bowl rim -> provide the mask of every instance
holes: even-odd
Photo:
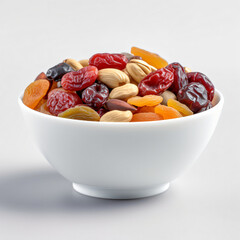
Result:
[[[222,93],[219,90],[215,89],[215,93],[218,99],[218,101],[215,106],[212,107],[212,108],[200,113],[180,118],[169,119],[158,121],[133,122],[108,122],[92,121],[80,120],[64,118],[59,117],[42,113],[28,107],[22,102],[23,92],[19,95],[18,99],[18,103],[22,109],[23,109],[28,112],[37,116],[51,120],[61,121],[67,123],[67,122],[73,124],[81,124],[93,126],[103,126],[101,125],[110,126],[133,126],[142,126],[140,125],[147,127],[147,126],[160,125],[190,121],[194,119],[201,118],[207,115],[208,115],[214,111],[221,110],[222,107],[224,102],[224,98]]]

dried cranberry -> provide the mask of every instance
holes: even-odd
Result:
[[[169,70],[174,74],[174,81],[172,85],[170,86],[169,90],[176,94],[177,94],[180,89],[188,84],[188,79],[183,67],[182,67],[179,63],[175,62],[165,67]]]
[[[115,54],[103,53],[99,53],[94,55],[89,59],[89,64],[98,68],[98,70],[106,68],[115,68],[121,70],[125,68],[128,61],[127,57],[122,54]]]
[[[208,100],[207,104],[200,109],[197,113],[199,113],[207,110],[213,107],[212,103],[210,103],[212,102]]]
[[[98,74],[98,70],[96,67],[92,66],[87,66],[77,71],[68,73],[63,76],[61,81],[62,87],[66,90],[75,91],[79,91],[86,88],[90,86],[94,83],[97,78]]]
[[[202,84],[206,89],[208,93],[208,100],[211,101],[213,100],[214,94],[214,86],[213,84],[207,76],[199,72],[189,72],[188,74],[187,72],[188,81],[191,82],[197,82]]]
[[[97,112],[100,116],[101,118],[107,111],[108,113],[108,110],[104,108],[100,108]]]
[[[61,63],[60,63],[53,67],[49,69],[48,70],[46,74],[47,78],[51,80],[58,81],[60,81],[63,75],[69,72],[74,71],[69,65],[63,62]]]
[[[55,89],[48,93],[47,107],[49,108],[49,112],[52,114],[57,116],[60,113],[68,109],[69,108],[74,107],[74,106],[82,103],[81,99],[80,98],[76,93],[72,92],[66,91],[63,89]]]
[[[107,87],[103,84],[95,83],[93,85],[85,89],[82,93],[82,98],[83,102],[84,102],[91,107],[95,108],[93,109],[98,109],[102,107],[105,103],[107,100],[109,95],[109,91]]]
[[[162,93],[170,87],[174,80],[174,76],[172,72],[169,70],[165,68],[163,68],[156,70],[156,71],[149,74],[143,79],[141,81],[138,86],[139,90],[139,94],[140,96],[151,95],[156,95]]]
[[[178,101],[188,106],[192,111],[196,113],[197,112],[203,107],[207,104],[208,99],[207,92],[205,88],[202,84],[192,82],[194,83],[190,83],[181,89],[179,91],[177,97]]]

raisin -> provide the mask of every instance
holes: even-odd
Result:
[[[155,95],[163,93],[166,90],[170,87],[174,80],[174,76],[172,72],[167,69],[163,68],[156,70],[156,71],[149,74],[142,80],[141,81],[138,86],[139,90],[139,94],[140,96],[151,95]]]
[[[167,103],[168,106],[173,108],[180,112],[183,116],[193,115],[193,113],[186,105],[181,103],[178,101],[173,99],[169,99]]]
[[[206,105],[201,108],[197,113],[199,113],[207,110],[213,107],[213,106],[211,102],[212,101],[208,101]]]
[[[70,108],[63,112],[57,115],[60,116],[58,117],[73,119],[80,120],[95,121],[99,121],[100,119],[100,117],[98,113],[91,108],[87,106],[83,106],[83,105],[81,106],[77,106]]]
[[[163,120],[163,117],[161,115],[151,112],[143,112],[145,113],[141,112],[143,113],[139,113],[133,114],[133,116],[131,122],[136,122],[151,121],[156,121]]]
[[[44,97],[47,93],[50,86],[49,80],[41,79],[33,82],[25,89],[23,97],[23,103],[27,106],[33,110]]]
[[[138,96],[130,98],[129,98],[127,102],[132,105],[139,106],[137,107],[150,106],[155,106],[161,103],[163,99],[161,96],[153,95],[147,95],[143,97]]]
[[[149,64],[153,66],[158,69],[165,67],[168,65],[167,61],[165,60],[161,57],[158,54],[147,51],[146,50],[135,47],[132,47],[130,52],[136,56],[140,56],[145,61]]]
[[[91,107],[95,108],[93,109],[98,109],[102,107],[105,103],[107,100],[109,95],[109,91],[106,85],[97,83],[94,83],[94,84],[86,88],[82,93],[82,98],[83,102],[84,102]]]
[[[213,100],[214,94],[214,86],[213,84],[207,76],[199,72],[190,72],[188,73],[187,74],[188,80],[190,83],[193,82],[197,82],[203,85],[207,91],[208,93],[208,100],[211,101]]]
[[[79,91],[84,89],[90,86],[94,83],[97,78],[98,74],[98,70],[96,67],[92,66],[87,66],[77,71],[73,72],[66,73],[62,78],[61,83],[62,87],[66,90],[75,91]]]
[[[165,68],[169,70],[174,74],[174,80],[172,84],[169,89],[171,91],[176,94],[177,94],[180,89],[188,84],[188,79],[187,74],[186,74],[184,69],[179,63],[175,62],[171,64],[170,64]]]
[[[49,110],[50,113],[56,116],[60,113],[63,112],[69,108],[71,108],[78,104],[81,104],[82,102],[80,98],[76,93],[68,91],[65,91],[65,90],[61,88],[59,88],[52,90],[48,95],[47,106]]]
[[[163,105],[159,105],[155,107],[155,113],[162,115],[164,119],[168,119],[179,118],[183,116],[175,109],[174,108]]]
[[[104,108],[100,108],[97,112],[101,118],[106,112],[108,112],[108,110]]]
[[[67,73],[70,72],[74,71],[69,65],[63,62],[61,63],[60,63],[53,67],[49,69],[48,70],[46,74],[47,78],[51,80],[57,81],[61,81],[62,76]]]
[[[117,54],[103,53],[99,53],[94,55],[89,59],[89,65],[91,65],[97,67],[99,71],[100,70],[106,68],[115,68],[121,70],[125,68],[127,63],[128,63],[128,60],[126,56],[122,54]]]
[[[178,101],[188,106],[192,112],[193,111],[195,113],[199,111],[202,107],[206,105],[208,100],[207,90],[205,88],[202,84],[195,82],[191,82],[193,83],[190,83],[181,89],[179,91],[177,97]]]

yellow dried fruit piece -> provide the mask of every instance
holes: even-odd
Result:
[[[154,67],[158,69],[165,67],[168,65],[168,62],[157,54],[155,53],[150,52],[140,48],[136,47],[132,47],[131,50],[131,52],[133,55],[142,57],[143,60]]]
[[[164,120],[166,119],[170,119],[182,117],[182,115],[175,109],[174,108],[163,105],[159,105],[155,107],[155,113],[159,114],[163,116]]]
[[[180,112],[183,116],[186,116],[193,115],[193,113],[186,105],[181,103],[178,101],[173,99],[169,99],[167,103],[168,106],[173,108]]]
[[[99,121],[100,119],[100,117],[98,113],[91,108],[87,106],[81,105],[79,107],[79,105],[72,108],[70,108],[63,112],[58,115],[60,117],[73,119],[80,120],[95,121]]]
[[[132,105],[139,107],[148,106],[155,106],[159,104],[163,101],[163,98],[161,96],[155,95],[147,95],[143,97],[137,96],[130,98],[129,98],[127,102]]]

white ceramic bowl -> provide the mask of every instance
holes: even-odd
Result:
[[[199,156],[206,146],[214,131],[221,113],[223,105],[223,95],[218,91],[216,91],[215,98],[216,105],[211,109],[201,113],[190,116],[177,119],[150,122],[122,123],[95,122],[67,119],[52,116],[38,112],[27,107],[22,102],[22,94],[18,100],[27,125],[34,140],[41,152],[49,162],[60,174],[73,183],[73,188],[80,193],[96,197],[116,199],[125,199],[145,197],[155,195],[163,192],[168,189],[170,182],[180,176]]]

